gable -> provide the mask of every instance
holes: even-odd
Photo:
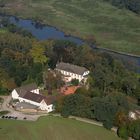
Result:
[[[41,102],[42,105],[46,105],[47,107],[46,101],[45,103],[44,98]]]

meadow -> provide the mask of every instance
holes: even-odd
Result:
[[[49,116],[41,118],[36,122],[21,121],[13,120],[0,120],[0,139],[3,140],[121,140],[121,139],[117,137],[115,133],[105,129],[105,128],[89,124],[74,120],[70,119],[65,119],[60,117],[56,117]]]
[[[54,26],[60,29],[68,34],[71,34],[85,39],[90,36],[91,36],[96,40],[98,47],[106,48],[117,51],[122,52],[140,55],[140,16],[127,10],[123,9],[119,9],[113,6],[106,2],[103,2],[103,0],[62,0],[23,0],[0,0],[0,2],[6,3],[4,8],[0,8],[0,12],[6,13],[14,15],[21,17],[26,18],[36,19],[41,21],[46,24]]]

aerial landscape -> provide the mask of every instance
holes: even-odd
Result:
[[[0,0],[0,140],[92,140],[140,140],[140,0]]]

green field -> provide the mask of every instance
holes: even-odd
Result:
[[[112,132],[105,129],[106,128],[96,126],[70,119],[66,119],[57,117],[48,116],[40,119],[36,122],[19,121],[5,120],[0,120],[0,139],[3,140],[121,140]]]
[[[99,47],[107,48],[110,49],[127,53],[135,54],[140,55],[140,16],[133,13],[127,10],[123,9],[119,9],[107,3],[102,0],[23,0],[0,0],[1,1],[6,4],[5,8],[0,8],[0,11],[15,15],[25,17],[23,18],[28,18],[41,19],[45,23],[55,26],[66,32],[68,34],[72,34],[80,37],[85,38],[89,35],[93,35],[96,40]]]

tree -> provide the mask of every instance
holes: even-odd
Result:
[[[72,79],[71,82],[72,85],[77,86],[79,85],[79,80],[77,79]]]
[[[124,111],[121,111],[117,112],[115,119],[115,125],[119,127],[126,125],[128,123],[128,119],[127,115]]]
[[[97,97],[93,99],[93,106],[94,114],[95,118],[99,121],[102,121],[104,126],[108,129],[111,129],[113,126],[113,124],[116,112],[117,112],[117,104],[116,106],[115,102],[108,102],[107,99],[101,98],[103,99],[101,99]]]
[[[128,130],[129,136],[135,139],[136,140],[140,140],[140,120],[135,120],[137,121],[132,121],[132,122],[128,124]]]
[[[105,97],[99,98],[101,97],[97,97],[93,98],[92,102],[93,106],[93,112],[95,117],[98,121],[102,121],[104,126],[108,129],[112,129],[111,128],[115,123],[115,118],[117,113],[121,111],[126,112],[127,112],[128,108],[128,103],[126,99],[122,94],[118,93],[110,95],[109,95]]]
[[[126,125],[125,125],[123,126],[122,126],[119,128],[117,134],[118,132],[118,136],[126,140],[128,140],[128,136],[129,138],[128,134],[128,130]]]
[[[40,44],[41,43],[34,42],[31,51],[30,49],[30,53],[33,59],[34,63],[41,63],[42,65],[48,62],[48,59],[45,54],[45,47]]]
[[[74,95],[69,95],[64,98],[64,100],[61,114],[65,116],[66,114],[66,116],[73,115],[83,117],[91,118],[92,116],[92,114],[90,106],[91,105],[90,102],[91,104],[90,100],[91,102],[90,98],[84,96],[80,94],[72,94]]]
[[[57,89],[59,89],[62,85],[63,87],[64,82],[63,82],[61,73],[57,72],[55,72],[50,70],[46,72],[44,72],[44,82],[45,86],[48,90]]]

